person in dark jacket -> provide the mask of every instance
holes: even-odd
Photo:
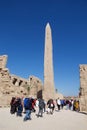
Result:
[[[38,99],[39,103],[39,110],[37,116],[38,117],[43,117],[43,113],[44,105],[44,100],[41,98]]]
[[[17,112],[16,99],[15,97],[12,97],[10,104],[10,112],[11,114],[15,114]]]
[[[20,98],[18,98],[16,103],[17,105],[17,116],[22,116],[23,107],[22,103],[22,99]]]
[[[55,107],[53,99],[49,99],[51,100],[48,100],[47,104],[48,108],[47,114],[53,114],[54,109]]]
[[[26,104],[24,104],[24,109],[25,107],[26,114],[24,118],[24,121],[29,120],[31,120],[31,116],[32,104],[32,99],[31,98],[27,98]],[[24,103],[26,99],[25,97],[24,101]]]

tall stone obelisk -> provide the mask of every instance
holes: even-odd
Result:
[[[54,99],[55,97],[54,98],[55,94],[54,79],[53,63],[53,59],[52,48],[52,38],[51,29],[49,23],[47,23],[45,30],[45,45],[44,60],[44,84],[43,93],[43,97],[46,101],[47,100],[51,98]]]

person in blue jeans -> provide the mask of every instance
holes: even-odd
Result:
[[[32,104],[32,99],[30,98],[25,98],[24,102],[24,106],[26,113],[24,119],[24,121],[29,120],[31,120],[31,116]]]
[[[31,110],[26,110],[26,114],[24,118],[24,121],[29,120],[31,120]]]

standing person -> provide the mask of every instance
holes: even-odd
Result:
[[[48,114],[53,114],[54,109],[55,107],[53,99],[49,99],[47,103],[48,107],[47,115]]]
[[[79,108],[79,101],[77,100],[76,102],[75,109],[78,113],[80,109]]]
[[[29,120],[31,120],[31,114],[32,106],[32,102],[31,98],[25,98],[24,101],[24,106],[26,113],[25,118],[24,116],[24,121]]]
[[[46,107],[47,103],[44,99],[44,107],[43,111],[46,112]]]
[[[31,100],[32,102],[32,112],[36,112],[35,108],[36,100],[32,98]]]
[[[63,110],[64,104],[64,99],[61,99],[61,107]]]
[[[69,110],[69,100],[67,98],[66,103],[66,110]]]
[[[38,98],[39,104],[39,110],[37,116],[38,117],[43,117],[43,113],[44,105],[44,101],[41,97],[39,100]]]
[[[35,104],[37,108],[39,106],[39,102],[37,98],[36,100],[36,103]]]
[[[71,109],[73,112],[73,103],[74,103],[73,99],[71,99]]]
[[[74,100],[73,105],[73,109],[75,112],[76,108],[76,100]]]
[[[12,97],[10,104],[10,112],[11,114],[15,114],[17,111],[16,102],[16,98],[14,97]]]
[[[17,103],[17,116],[22,116],[23,107],[22,100],[21,98],[18,98],[17,101],[16,105]]]
[[[58,97],[57,102],[58,111],[59,109],[60,111],[61,101]]]
[[[36,110],[36,114],[37,116],[39,109],[38,111],[39,107],[39,102],[37,98],[36,100],[36,104],[35,102]]]

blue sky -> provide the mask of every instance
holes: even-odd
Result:
[[[49,22],[52,30],[53,48],[54,73],[55,88],[57,88],[59,92],[66,96],[73,95],[78,95],[80,85],[79,74],[79,64],[87,64],[87,0],[2,0],[4,1],[0,1],[0,55],[7,54],[8,56],[7,68],[9,68],[10,73],[20,76],[24,78],[28,78],[31,75],[37,76],[39,78],[43,81],[44,70],[43,66],[44,62],[44,55],[45,27],[47,23],[48,22]]]

